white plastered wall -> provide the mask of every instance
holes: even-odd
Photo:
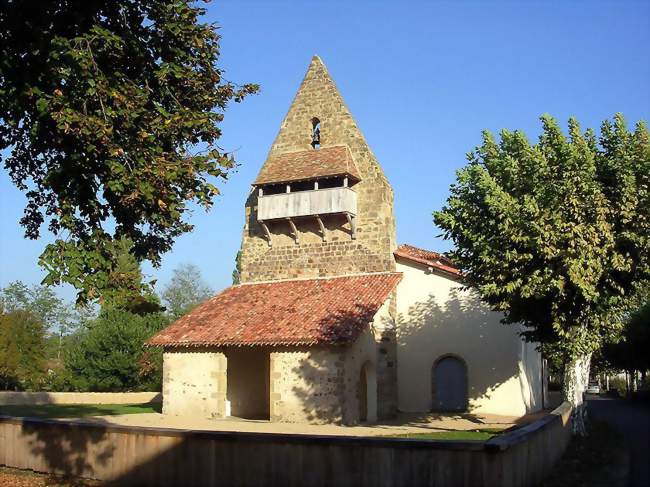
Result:
[[[458,356],[467,364],[469,411],[518,416],[542,409],[542,380],[541,357],[534,344],[523,342],[519,335],[520,327],[500,324],[500,314],[492,312],[472,292],[464,290],[459,282],[428,269],[424,266],[399,259],[396,270],[403,273],[403,278],[397,288],[397,323],[398,400],[399,410],[407,412],[426,412],[432,409],[432,367],[436,359],[449,354]]]

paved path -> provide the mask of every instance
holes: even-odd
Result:
[[[402,414],[395,419],[387,422],[356,426],[343,426],[331,424],[280,423],[260,420],[244,420],[236,418],[217,420],[178,416],[168,416],[154,413],[88,417],[83,421],[96,421],[105,424],[114,424],[163,428],[224,431],[280,433],[318,435],[335,435],[374,436],[395,435],[455,430],[469,430],[487,428],[506,429],[516,424],[524,424],[539,418],[543,413],[520,417],[479,414],[442,415],[434,414],[414,415]]]
[[[589,397],[588,402],[589,413],[593,418],[605,421],[620,432],[628,442],[631,456],[630,475],[630,487],[650,487],[650,405],[646,402],[607,398]]]

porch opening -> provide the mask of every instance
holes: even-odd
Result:
[[[369,360],[362,365],[360,373],[358,397],[359,401],[359,421],[364,422],[372,422],[377,420],[377,390],[376,373],[374,365]]]
[[[270,416],[270,352],[266,349],[255,347],[245,348],[232,348],[226,352],[227,362],[227,399],[230,405],[230,416],[246,419],[268,420]]]

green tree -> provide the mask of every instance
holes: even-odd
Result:
[[[232,285],[236,285],[240,283],[241,275],[241,250],[239,250],[236,255],[235,263],[235,267],[232,273]]]
[[[58,360],[61,352],[63,337],[73,332],[80,322],[87,318],[93,312],[89,309],[81,307],[76,309],[58,297],[51,287],[40,285],[29,287],[20,281],[15,281],[0,290],[0,305],[6,312],[21,311],[26,311],[37,318],[51,335],[48,339],[51,345],[47,348],[54,352],[47,357],[55,356]]]
[[[569,137],[564,135],[555,120],[548,116],[542,117],[543,132],[537,144],[531,145],[522,132],[502,131],[500,143],[488,132],[483,133],[483,143],[468,155],[469,164],[458,172],[457,180],[443,209],[434,213],[434,221],[456,245],[450,255],[462,269],[468,285],[474,287],[492,308],[504,313],[504,323],[523,323],[525,339],[541,342],[547,351],[561,354],[564,364],[563,397],[574,405],[576,412],[576,432],[584,432],[582,398],[588,379],[591,354],[607,340],[620,334],[625,313],[640,286],[650,278],[650,196],[650,145],[646,126],[640,122],[631,134],[620,114],[602,124],[600,139],[590,129],[583,134],[574,118],[569,121]]]
[[[0,290],[0,305],[7,311],[24,310],[28,311],[34,315],[44,323],[53,324],[60,319],[60,315],[64,312],[65,305],[62,299],[58,297],[52,288],[40,285],[35,285],[30,288],[21,281],[15,281],[10,283],[5,287]]]
[[[143,345],[148,338],[168,324],[168,318],[161,313],[152,313],[141,315],[118,309],[103,309],[98,318],[75,336],[68,345],[64,359],[67,375],[73,389],[83,391],[113,391],[160,390],[162,359],[160,351],[146,350]]]
[[[259,90],[255,84],[236,85],[224,79],[222,68],[217,66],[220,37],[215,26],[201,21],[204,10],[190,0],[164,0],[40,2],[37,8],[27,0],[0,2],[0,156],[14,184],[26,194],[27,203],[22,221],[27,238],[38,239],[44,222],[57,239],[45,247],[39,262],[47,270],[45,284],[69,283],[78,289],[78,302],[95,299],[115,264],[114,241],[126,236],[133,244],[132,253],[138,261],[149,260],[155,267],[178,236],[193,229],[186,219],[191,202],[209,209],[218,190],[215,184],[225,179],[235,165],[233,157],[217,145],[227,105]]]
[[[187,313],[193,308],[210,297],[214,292],[205,282],[198,267],[192,264],[186,264],[180,266],[173,271],[172,279],[162,293],[162,298],[171,317],[175,319]]]
[[[162,311],[158,298],[153,291],[153,282],[145,282],[139,263],[131,252],[133,245],[131,241],[125,238],[120,238],[109,245],[113,256],[110,269],[102,280],[97,280],[97,288],[93,291],[97,293],[102,308],[113,309],[123,309],[138,314],[144,314]]]
[[[18,309],[4,313],[0,308],[0,389],[38,389],[44,377],[45,367],[45,328],[42,321],[35,315],[27,311]]]
[[[606,343],[602,351],[601,361],[609,366],[610,369],[621,370],[627,371],[631,377],[636,377],[636,371],[641,372],[644,380],[650,367],[650,300],[630,315],[626,323],[620,339],[614,343]]]

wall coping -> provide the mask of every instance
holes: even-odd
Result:
[[[162,393],[158,391],[120,392],[59,392],[39,391],[35,392],[21,391],[0,391],[0,405],[33,405],[56,404],[124,404],[149,403],[156,403],[162,401]]]
[[[549,427],[560,420],[564,424],[573,409],[569,402],[563,402],[562,404],[545,416],[529,424],[497,436],[486,441],[485,445],[486,451],[503,451],[515,445],[528,440],[533,435],[540,431]]]
[[[18,424],[29,427],[30,425],[55,426],[71,429],[92,428],[106,432],[123,433],[133,433],[152,436],[189,437],[200,439],[208,439],[229,440],[235,442],[281,442],[305,444],[332,444],[353,446],[358,445],[381,448],[408,448],[461,451],[482,451],[495,452],[502,451],[527,440],[530,436],[556,422],[561,420],[571,412],[570,404],[565,402],[549,414],[532,423],[484,442],[479,440],[433,440],[413,438],[371,437],[302,434],[219,431],[211,431],[187,429],[177,429],[124,425],[118,425],[80,419],[68,420],[61,419],[0,416],[0,423]]]
[[[151,436],[190,437],[198,439],[207,439],[230,440],[236,442],[279,442],[310,444],[333,444],[354,446],[358,445],[378,447],[458,450],[465,451],[480,451],[484,449],[484,441],[460,440],[425,440],[414,438],[369,437],[331,435],[314,435],[290,433],[275,433],[216,431],[162,428],[101,423],[79,419],[70,420],[46,418],[16,417],[0,415],[0,423],[17,424],[24,426],[53,426],[74,429],[94,428],[105,432],[122,433],[132,433]]]

